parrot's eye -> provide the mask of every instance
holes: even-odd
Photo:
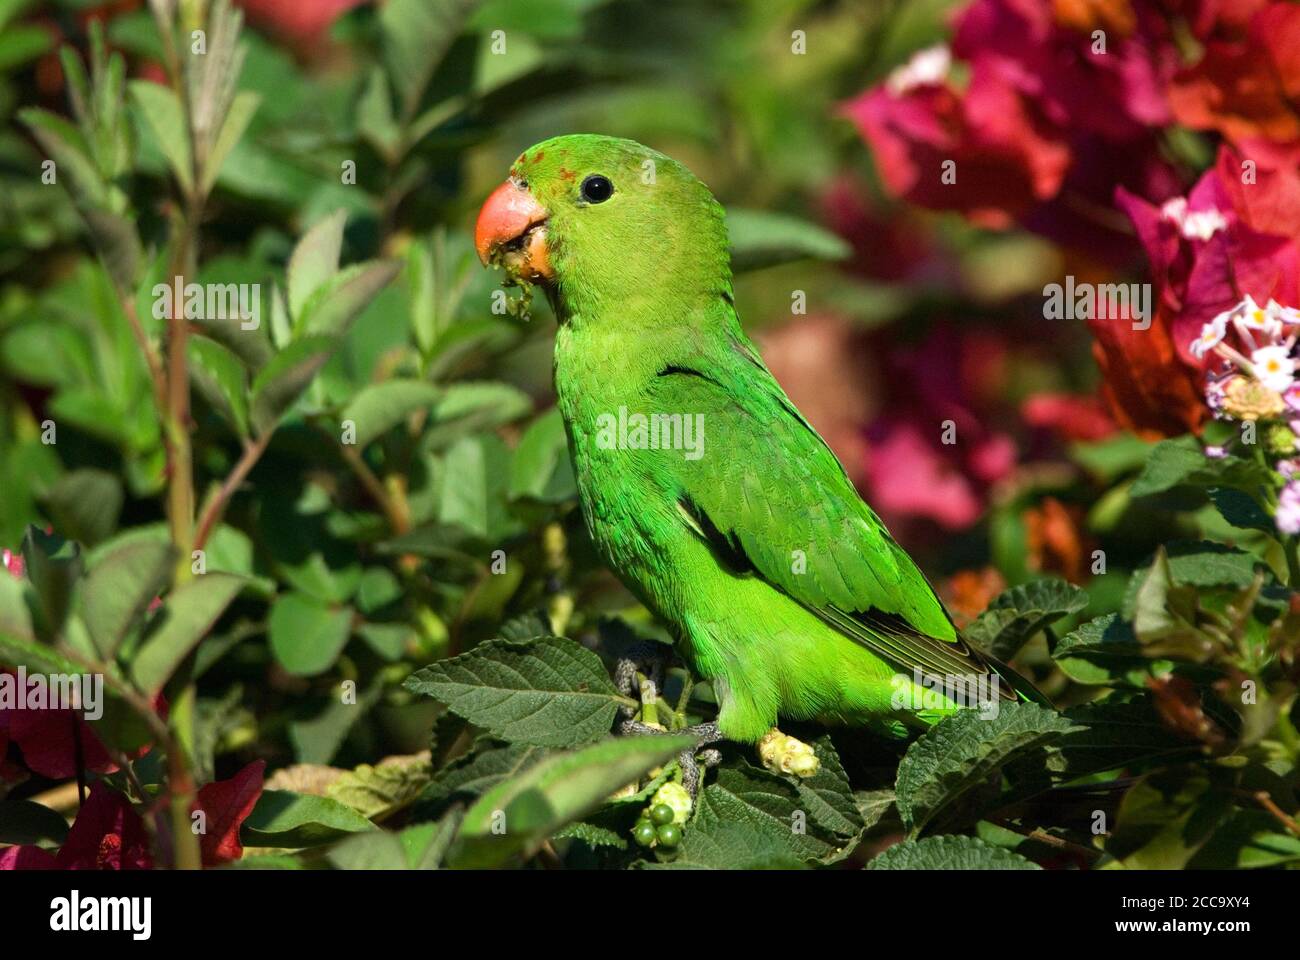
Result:
[[[613,185],[607,177],[598,174],[594,174],[586,177],[582,182],[580,188],[581,199],[589,203],[601,203],[608,199],[613,193]]]

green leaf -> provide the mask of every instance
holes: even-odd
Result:
[[[305,391],[312,380],[337,347],[339,341],[335,337],[309,336],[295,341],[274,356],[259,373],[252,386],[251,422],[256,434],[260,436],[274,429],[279,421]]]
[[[1255,529],[1274,536],[1278,533],[1274,521],[1254,497],[1240,490],[1227,487],[1212,487],[1208,492],[1211,500],[1222,516],[1232,526],[1242,529]]]
[[[142,616],[149,604],[169,583],[176,555],[174,549],[167,543],[142,541],[124,543],[103,556],[90,569],[81,590],[81,601],[83,617],[101,658],[110,661],[133,624]]]
[[[136,688],[152,698],[160,691],[175,670],[210,630],[247,581],[243,577],[215,572],[202,575],[182,584],[170,593],[148,627],[148,632],[130,662],[130,673]]]
[[[819,771],[811,777],[795,779],[795,785],[811,819],[835,834],[846,837],[855,837],[865,826],[851,785],[829,735],[823,735],[812,744],[820,762]]]
[[[826,830],[815,820],[809,822],[807,800],[789,779],[741,762],[738,766],[725,766],[719,769],[715,780],[701,792],[697,805],[697,811],[687,830],[687,835],[697,830],[713,831],[719,823],[738,824],[801,861],[826,860],[838,855],[848,843]]]
[[[399,273],[402,263],[395,260],[372,260],[350,265],[331,277],[308,298],[295,322],[295,329],[298,333],[325,334],[341,337],[347,332],[352,323],[380,292]]]
[[[553,835],[556,840],[578,840],[592,848],[605,847],[621,850],[626,850],[629,844],[627,838],[616,831],[586,822],[576,822],[562,828]]]
[[[515,450],[511,465],[510,494],[511,499],[528,498],[551,504],[561,503],[576,497],[576,481],[573,473],[562,416],[557,408],[552,408],[533,421],[525,432]]]
[[[365,387],[356,394],[343,412],[343,419],[352,421],[356,427],[356,444],[361,449],[403,421],[413,412],[432,406],[443,392],[438,387],[426,381],[410,379],[394,379]]]
[[[57,177],[66,178],[65,185],[76,202],[85,208],[100,208],[107,202],[108,190],[90,155],[89,148],[77,128],[61,117],[40,108],[25,108],[18,111],[18,116],[31,131],[46,153],[55,163]]]
[[[30,673],[63,674],[79,674],[84,672],[84,668],[63,656],[50,646],[23,638],[0,632],[0,664],[16,668],[25,667]]]
[[[986,781],[1017,756],[1054,740],[1074,727],[1069,721],[1056,712],[1028,702],[998,703],[995,717],[984,717],[981,710],[962,710],[942,720],[910,746],[899,765],[896,784],[897,806],[904,825],[915,838],[940,813],[949,808],[965,794]]]
[[[1000,594],[983,614],[963,632],[966,638],[1001,660],[1008,660],[1032,637],[1055,621],[1084,609],[1089,602],[1087,592],[1060,579],[1045,578],[1016,586]]]
[[[691,736],[613,737],[578,751],[549,757],[521,774],[490,789],[466,811],[461,828],[447,859],[455,867],[481,868],[498,865],[518,855],[529,857],[550,834],[599,806],[611,794],[695,743]]]
[[[34,526],[28,526],[22,546],[26,575],[34,588],[36,602],[34,611],[36,632],[44,639],[54,639],[62,629],[70,608],[74,584],[81,574],[82,564],[79,545],[56,535],[47,535]]]
[[[333,666],[349,637],[353,615],[351,607],[332,607],[306,594],[291,592],[279,595],[272,605],[268,620],[268,631],[271,649],[276,659],[289,674],[297,676],[317,676]]]
[[[62,534],[87,546],[92,546],[109,537],[117,526],[124,498],[122,483],[114,473],[96,468],[81,468],[64,473],[53,485],[44,497],[45,505]]]
[[[1144,469],[1130,488],[1130,496],[1137,498],[1164,492],[1179,487],[1201,488],[1223,486],[1250,489],[1268,481],[1267,470],[1254,462],[1232,455],[1219,458],[1206,458],[1199,441],[1194,437],[1188,436],[1159,442],[1153,449]]]
[[[191,154],[191,138],[180,100],[171,88],[146,80],[130,80],[129,87],[131,96],[158,148],[166,159],[184,193],[188,195],[194,193],[193,160]]]
[[[430,780],[432,770],[428,758],[404,758],[388,759],[376,765],[364,764],[344,773],[327,788],[326,795],[348,805],[368,818],[385,817],[411,804]]]
[[[838,236],[816,225],[786,215],[765,211],[729,208],[726,215],[731,251],[733,271],[737,273],[806,258],[829,260],[844,260],[852,252],[849,244]]]
[[[192,380],[215,410],[226,419],[240,437],[248,436],[248,377],[244,365],[234,353],[219,343],[206,337],[195,335],[188,339],[189,372]]]
[[[465,20],[481,0],[389,0],[382,8],[379,15],[388,74],[399,100],[402,115],[407,118],[414,116],[426,88],[450,46],[460,33]]]
[[[439,512],[441,522],[459,527],[484,541],[497,541],[518,529],[519,523],[510,511],[507,496],[511,453],[498,436],[488,434],[465,437],[453,445],[444,456],[447,475],[457,479],[443,486]]]
[[[686,829],[683,840],[672,859],[657,863],[649,862],[641,865],[646,869],[775,870],[804,869],[805,863],[785,845],[774,839],[770,834],[753,830],[747,825],[723,821],[717,821],[702,825],[692,825]]]
[[[241,91],[235,94],[218,135],[206,160],[201,189],[205,195],[211,191],[216,181],[226,157],[242,137],[257,110],[261,100],[259,95],[250,91]]]
[[[488,381],[469,381],[451,384],[442,394],[430,410],[430,426],[426,433],[425,442],[434,450],[469,433],[488,430],[513,421],[529,413],[533,407],[531,398],[518,388],[508,384]]]
[[[246,846],[264,847],[302,848],[329,842],[351,834],[374,830],[373,824],[350,807],[330,798],[276,790],[264,790],[256,805],[241,827],[241,839]]]
[[[546,756],[544,748],[522,744],[510,744],[503,746],[475,750],[455,760],[437,773],[421,792],[414,811],[416,817],[437,816],[453,798],[475,798],[499,783],[520,773]]]
[[[1038,865],[1013,852],[970,836],[936,836],[917,840],[908,840],[891,846],[870,861],[866,867],[870,870],[1034,870],[1041,869]]]
[[[1085,684],[1144,688],[1149,677],[1159,675],[1162,661],[1146,659],[1130,625],[1113,613],[1082,624],[1059,640],[1052,651],[1052,657],[1063,671],[1075,681]]]
[[[308,299],[338,272],[344,230],[347,214],[345,210],[340,209],[319,221],[303,236],[292,252],[287,269],[287,289],[290,312],[296,324],[301,318]]]
[[[67,836],[69,827],[64,817],[49,807],[29,800],[11,798],[0,802],[0,844],[27,845],[62,845]]]
[[[573,746],[597,740],[609,732],[619,706],[631,702],[616,690],[598,656],[570,639],[550,636],[523,643],[492,639],[457,657],[437,662],[411,675],[404,684],[407,689],[437,699],[466,720],[511,742],[556,747]]]

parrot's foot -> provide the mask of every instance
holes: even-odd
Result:
[[[653,726],[634,720],[625,720],[619,725],[620,734],[667,735],[693,735],[697,741],[695,746],[680,753],[677,758],[683,774],[682,784],[694,800],[697,796],[702,780],[703,770],[721,763],[721,754],[715,749],[700,749],[724,739],[716,722],[708,722],[674,731],[668,731],[658,726]]]
[[[774,727],[759,741],[758,752],[764,766],[772,772],[795,775],[804,778],[814,776],[820,769],[820,762],[812,746],[785,734]]]
[[[614,680],[619,692],[628,697],[636,696],[641,702],[654,701],[663,689],[663,683],[671,651],[662,644],[646,641],[629,650],[627,656],[618,660],[615,667]],[[634,716],[638,708],[634,706],[622,706],[624,716]],[[636,680],[639,673],[646,679],[642,684]]]

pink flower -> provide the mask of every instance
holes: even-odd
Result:
[[[21,553],[6,548],[0,551],[0,564],[16,579],[23,579],[25,570],[24,563]]]
[[[959,211],[981,226],[1001,228],[1018,221],[1057,240],[1105,252],[1124,249],[1114,228],[1080,210],[1107,206],[1118,183],[1147,198],[1166,199],[1177,189],[1177,178],[1160,156],[1155,131],[1171,118],[1163,89],[1176,67],[1176,54],[1163,19],[1146,10],[1107,25],[1105,49],[1097,48],[1090,24],[1074,22],[1055,4],[1032,0],[976,0],[958,14],[951,53],[964,62],[970,81],[960,90],[948,79],[947,62],[936,50],[923,51],[879,85],[846,104],[843,109],[873,151],[879,174],[890,192],[927,208]]]
[[[1262,304],[1273,298],[1283,303],[1297,303],[1297,277],[1300,273],[1300,248],[1291,236],[1261,232],[1250,225],[1250,218],[1267,223],[1267,219],[1239,206],[1244,200],[1236,188],[1228,189],[1223,173],[1233,162],[1227,148],[1222,149],[1218,165],[1204,174],[1187,197],[1184,205],[1159,207],[1119,187],[1115,202],[1131,218],[1149,259],[1156,292],[1157,322],[1168,326],[1180,359],[1190,367],[1201,368],[1203,351],[1193,347],[1207,331],[1217,332],[1218,317],[1236,308],[1245,295]],[[1185,230],[1189,217],[1217,225],[1214,230]]]
[[[1291,535],[1300,534],[1300,481],[1290,480],[1283,488],[1279,495],[1278,505],[1275,516],[1276,527],[1281,533]]]

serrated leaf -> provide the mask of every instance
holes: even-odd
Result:
[[[501,864],[517,855],[530,856],[550,834],[599,806],[612,792],[658,766],[695,742],[691,736],[651,736],[643,737],[614,737],[574,752],[549,757],[521,774],[490,789],[467,810],[447,861],[453,866],[479,868]]]
[[[208,573],[182,584],[170,593],[148,627],[148,631],[132,658],[129,669],[133,682],[140,691],[151,697],[157,694],[183,660],[206,635],[247,581],[242,577],[224,573]]]
[[[586,822],[576,822],[568,825],[555,832],[553,839],[578,840],[593,848],[600,847],[608,847],[620,850],[628,849],[628,840],[615,831]]]
[[[640,865],[645,869],[778,870],[802,869],[806,866],[801,859],[767,833],[757,832],[742,824],[723,821],[702,825],[694,825],[687,829],[675,856],[662,862],[647,862]]]
[[[1058,579],[1046,578],[1015,586],[998,595],[985,612],[962,632],[966,638],[999,659],[1008,661],[1033,636],[1059,619],[1083,610],[1088,605],[1088,595],[1083,589]]]
[[[415,411],[432,406],[443,392],[436,386],[426,381],[410,379],[393,379],[365,387],[356,394],[343,412],[343,419],[352,421],[356,426],[356,445],[362,448],[400,423]]]
[[[544,748],[522,744],[507,745],[476,750],[453,761],[437,773],[421,792],[416,803],[416,815],[423,816],[439,813],[448,801],[458,797],[475,798],[499,783],[522,772],[546,756]]]
[[[1015,853],[970,836],[937,836],[916,840],[908,840],[891,846],[867,863],[868,870],[1039,870],[1040,866]]]
[[[686,833],[722,822],[741,824],[751,831],[764,837],[799,860],[805,861],[829,859],[837,854],[846,844],[814,821],[809,822],[805,798],[789,780],[743,762],[737,766],[725,766],[719,769],[716,778],[700,793],[696,814]]]
[[[823,735],[812,744],[820,762],[818,772],[811,777],[795,779],[795,785],[809,815],[813,821],[840,836],[854,837],[863,829],[863,821],[851,785],[829,735]]]
[[[986,718],[980,710],[962,710],[942,720],[910,746],[899,765],[895,789],[900,817],[911,836],[916,837],[939,814],[1019,755],[1050,742],[1074,727],[1069,721],[1054,711],[1029,702],[998,704],[996,715]]]
[[[1239,487],[1249,489],[1267,481],[1267,470],[1254,462],[1232,455],[1216,458],[1207,458],[1196,437],[1188,436],[1161,441],[1153,447],[1144,469],[1129,489],[1130,496],[1136,498],[1148,496],[1181,487],[1205,488],[1219,486]]]
[[[598,656],[570,639],[550,636],[520,644],[502,640],[492,640],[452,659],[437,662],[413,674],[404,684],[406,689],[438,699],[466,720],[511,742],[556,747],[573,746],[597,740],[609,732],[619,706],[631,703],[616,690]]]
[[[106,554],[92,566],[81,587],[81,602],[83,617],[100,657],[109,662],[133,624],[142,616],[149,604],[168,584],[176,553],[169,544],[154,542],[127,542]]]
[[[370,819],[386,817],[412,803],[431,779],[432,770],[428,757],[417,756],[393,758],[374,765],[364,764],[344,773],[328,786],[326,795],[351,807]]]

